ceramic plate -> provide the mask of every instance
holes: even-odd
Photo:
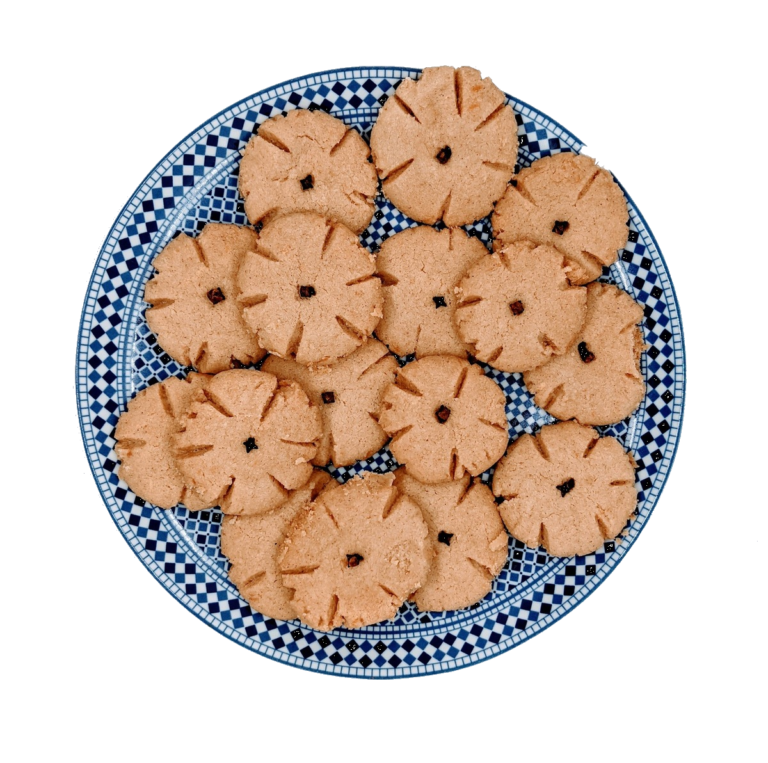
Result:
[[[187,373],[163,351],[144,320],[143,286],[152,273],[151,261],[179,230],[195,236],[208,221],[247,224],[237,187],[240,153],[256,128],[266,119],[296,108],[324,109],[358,130],[367,140],[381,106],[404,77],[418,77],[420,70],[377,67],[335,70],[302,77],[262,91],[219,113],[182,141],[150,172],[118,217],[105,241],[88,286],[80,328],[76,372],[77,399],[84,443],[93,474],[111,516],[134,552],[167,591],[207,624],[250,650],[290,665],[324,673],[371,678],[389,678],[429,674],[468,666],[509,650],[556,622],[597,588],[629,550],[650,517],[672,465],[681,427],[685,386],[683,333],[673,285],[653,234],[629,196],[630,230],[628,245],[601,279],[619,285],[645,308],[643,331],[648,350],[641,363],[648,393],[637,413],[619,424],[599,429],[620,439],[637,460],[638,511],[621,536],[587,557],[555,558],[510,539],[508,559],[490,594],[476,605],[460,611],[420,614],[407,602],[393,621],[362,629],[321,633],[294,621],[277,621],[253,611],[228,580],[219,540],[222,515],[216,509],[193,514],[182,508],[163,512],[135,496],[118,477],[113,435],[118,417],[138,390],[165,378]],[[533,107],[507,96],[517,118],[520,166],[561,151],[581,152],[583,144],[573,134]],[[511,439],[536,430],[553,420],[535,405],[520,376],[482,367],[504,390]],[[380,195],[372,223],[360,238],[372,252],[392,234],[415,224]],[[397,465],[387,448],[366,461],[331,472],[342,481],[365,469],[387,472]],[[487,218],[465,228],[489,246],[492,229]]]

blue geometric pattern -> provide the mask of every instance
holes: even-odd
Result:
[[[593,591],[622,559],[649,518],[672,464],[680,432],[685,387],[683,334],[673,286],[653,235],[628,195],[631,238],[617,262],[603,273],[602,280],[618,284],[645,307],[644,338],[649,348],[641,365],[648,391],[640,410],[624,422],[600,430],[617,436],[633,453],[637,463],[638,511],[619,539],[605,543],[602,551],[585,557],[555,558],[510,538],[509,557],[489,596],[474,606],[455,612],[420,614],[407,602],[393,621],[355,631],[338,629],[326,635],[296,622],[276,621],[253,611],[228,580],[218,541],[222,515],[216,509],[195,514],[181,507],[164,512],[140,500],[118,479],[113,434],[119,415],[137,391],[154,382],[187,372],[165,354],[145,322],[142,296],[153,258],[180,230],[194,235],[209,221],[247,223],[236,185],[240,153],[257,126],[272,116],[298,107],[328,110],[368,137],[380,107],[403,78],[419,76],[419,69],[363,68],[320,73],[287,82],[245,99],[210,120],[170,152],[139,187],[114,224],[93,271],[84,306],[80,329],[76,375],[78,406],[86,453],[107,508],[132,549],[167,590],[209,625],[239,643],[270,658],[311,670],[362,677],[391,678],[457,669],[507,651],[556,621]],[[520,166],[559,151],[581,151],[581,141],[545,115],[508,95],[517,117]],[[511,438],[536,430],[553,419],[536,407],[520,376],[481,366],[505,391]],[[374,219],[360,239],[374,253],[385,238],[414,224],[385,199],[378,197]],[[397,465],[387,447],[365,462],[332,472],[342,482],[365,468],[388,472]],[[490,247],[491,230],[487,218],[465,228]]]

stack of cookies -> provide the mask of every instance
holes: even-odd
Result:
[[[300,620],[320,630],[360,627],[391,618],[406,599],[429,611],[459,609],[483,599],[507,559],[508,535],[561,556],[590,553],[620,532],[636,507],[633,459],[614,438],[599,436],[592,426],[618,422],[632,413],[645,395],[640,369],[642,310],[625,292],[595,281],[627,241],[627,204],[612,176],[587,157],[566,153],[548,157],[517,173],[517,132],[514,114],[500,89],[472,68],[426,68],[419,80],[404,80],[381,110],[368,146],[356,131],[322,111],[297,110],[262,123],[244,151],[238,178],[251,228],[211,223],[194,239],[181,234],[153,261],[157,272],[146,285],[147,322],[170,357],[197,371],[148,387],[131,400],[115,431],[121,478],[140,496],[165,509],[182,502],[191,511],[219,505],[225,516],[221,550],[231,560],[230,578],[255,609],[270,617]],[[475,360],[507,373],[521,373],[537,403],[562,422],[509,443],[504,393]],[[375,257],[357,238],[370,223],[379,182],[386,197],[419,224],[386,240]],[[387,443],[401,467],[391,474],[367,473],[340,486],[326,470],[367,459]],[[493,214],[493,253],[459,227]],[[478,476],[497,464],[491,490]]]

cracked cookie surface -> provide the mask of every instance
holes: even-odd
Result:
[[[274,375],[252,370],[230,370],[216,375],[190,406],[181,431],[175,437],[177,463],[185,479],[205,501],[221,507],[222,512],[229,514],[256,514],[271,510],[285,503],[291,491],[303,486],[313,474],[312,462],[323,430],[320,413],[297,383],[279,381]]]
[[[493,492],[504,499],[499,508],[505,524],[511,535],[533,548],[542,546],[553,556],[585,555],[596,551],[604,541],[616,538],[637,506],[634,460],[614,437],[599,437],[597,430],[569,421],[543,427],[536,437],[526,433],[513,443],[497,467],[493,479]]]
[[[283,586],[278,561],[286,531],[294,517],[325,488],[336,484],[326,472],[316,470],[306,484],[292,492],[285,504],[264,514],[249,516],[228,516],[223,520],[221,534],[221,551],[231,562],[228,576],[240,593],[255,610],[268,617],[286,620],[295,618],[296,614],[291,602],[292,592]]]
[[[490,378],[484,375],[480,367],[455,356],[426,356],[399,369],[396,381],[385,392],[379,424],[393,438],[389,447],[397,460],[407,466],[408,472],[423,483],[437,483],[461,478],[466,472],[475,477],[494,464],[504,452],[508,441],[508,425],[505,413],[505,396],[499,386]]]
[[[299,383],[322,414],[324,431],[313,463],[322,467],[331,462],[336,466],[348,465],[371,456],[383,446],[389,438],[379,425],[377,419],[384,390],[394,381],[398,365],[395,359],[380,342],[370,338],[361,348],[330,366],[313,368],[273,356],[268,357],[261,369],[283,379],[289,379]]]
[[[344,226],[312,213],[297,213],[278,218],[266,225],[261,233],[257,247],[244,258],[238,277],[241,304],[245,321],[257,336],[262,347],[281,357],[291,358],[302,364],[325,364],[350,354],[371,336],[382,315],[383,300],[380,281],[375,275],[375,259],[360,244],[354,233]]]
[[[502,249],[512,242],[526,240],[555,247],[565,255],[570,283],[584,284],[594,280],[601,275],[603,267],[617,261],[618,251],[624,247],[628,238],[628,208],[623,194],[610,172],[597,166],[591,157],[565,152],[534,161],[531,166],[520,171],[497,204],[492,217],[495,250]]]
[[[384,242],[377,256],[377,272],[381,279],[384,298],[383,317],[376,329],[376,335],[397,354],[402,356],[414,354],[418,357],[437,354],[451,354],[466,358],[468,347],[458,336],[453,319],[457,303],[456,286],[469,268],[489,255],[484,245],[476,238],[468,236],[462,229],[447,229],[439,231],[427,226],[419,226],[395,234]]]
[[[571,286],[567,279],[562,254],[548,246],[537,246],[529,242],[518,242],[480,261],[470,269],[460,283],[457,294],[459,301],[455,316],[459,336],[472,347],[474,356],[498,369],[511,373],[524,371],[539,366],[552,356],[565,353],[575,339],[585,320],[587,291],[584,287]]]
[[[642,331],[638,325],[644,318],[643,308],[625,292],[612,285],[594,282],[587,287],[587,311],[585,323],[571,347],[566,353],[525,374],[524,380],[536,403],[558,419],[575,419],[583,425],[606,425],[620,422],[637,409],[645,395],[645,384],[641,375],[640,360],[644,348]]]
[[[247,365],[259,361],[264,355],[253,332],[245,324],[237,301],[236,276],[242,259],[256,244],[258,237],[255,231],[235,225],[208,223],[197,238],[192,238],[183,233],[171,241],[152,263],[157,272],[146,284],[144,298],[151,306],[146,312],[147,322],[164,350],[183,366],[193,366],[203,373],[214,373],[232,368],[235,362]]]
[[[419,80],[405,79],[381,109],[371,134],[371,150],[384,193],[400,210],[417,221],[432,224],[441,219],[450,227],[468,224],[487,215],[504,192],[508,180],[512,177],[517,157],[518,141],[515,117],[502,92],[488,78],[482,79],[479,71],[468,67],[455,68],[445,66],[425,68]]]
[[[293,590],[292,605],[301,620],[312,627],[326,631],[337,627],[358,628],[392,618],[402,604],[423,582],[427,575],[432,551],[428,538],[428,530],[420,509],[410,498],[399,494],[393,483],[395,476],[367,473],[338,487],[324,492],[293,520],[286,534],[280,565],[284,585]]]
[[[182,502],[192,512],[215,505],[204,500],[186,485],[175,459],[173,437],[182,425],[183,418],[192,401],[207,385],[211,377],[192,372],[183,380],[174,376],[142,390],[128,403],[126,411],[121,415],[115,430],[115,451],[121,463],[118,475],[137,495],[161,508],[168,509]]]
[[[263,123],[246,147],[239,169],[239,189],[245,200],[245,211],[251,223],[265,222],[272,216],[299,211],[312,211],[344,224],[359,235],[368,225],[374,212],[374,198],[377,192],[377,179],[375,169],[369,160],[370,149],[357,131],[325,112],[297,109],[284,116],[276,116]]]
[[[426,580],[412,598],[420,611],[437,611],[461,609],[478,601],[490,592],[493,580],[500,572],[508,556],[508,537],[490,488],[478,480],[473,480],[467,475],[458,480],[432,485],[421,483],[401,468],[396,473],[395,484],[400,491],[414,500],[422,510],[429,529],[429,535],[435,554]]]

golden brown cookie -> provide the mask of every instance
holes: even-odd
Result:
[[[377,191],[377,176],[370,159],[370,149],[360,135],[341,121],[323,112],[297,109],[284,116],[276,116],[263,123],[246,147],[240,166],[239,185],[248,218],[254,224],[276,215],[300,211],[313,211],[343,224],[360,234],[370,223],[374,210],[373,200]]]
[[[283,379],[288,379],[298,382],[323,415],[324,433],[313,463],[323,467],[330,461],[336,466],[348,465],[371,456],[383,446],[389,438],[379,425],[377,418],[385,388],[394,381],[398,363],[384,345],[371,338],[364,345],[347,357],[330,366],[311,368],[273,355],[267,358],[261,369]]]
[[[571,346],[584,322],[586,313],[586,289],[569,285],[562,255],[550,246],[536,246],[529,242],[518,242],[482,260],[471,268],[459,284],[457,295],[459,302],[455,316],[459,336],[473,348],[473,353],[478,359],[506,372],[520,372],[539,366],[553,355],[562,355]]]
[[[280,506],[288,499],[290,492],[304,485],[313,473],[311,461],[315,456],[322,431],[321,414],[297,383],[279,382],[273,375],[254,370],[231,370],[216,375],[190,406],[183,428],[175,437],[177,462],[186,481],[209,503],[220,505],[223,512],[230,514],[259,514]]]
[[[481,368],[455,356],[443,355],[426,357],[408,364],[399,370],[396,382],[385,392],[379,424],[392,438],[390,448],[396,459],[407,467],[410,474],[420,481],[431,484],[462,478],[466,472],[475,477],[494,464],[504,452],[508,441],[508,426],[505,414],[505,397],[499,386],[482,372]]]
[[[368,473],[319,496],[306,510],[299,513],[288,529],[280,562],[284,585],[294,591],[292,605],[302,621],[319,630],[330,630],[337,627],[358,628],[392,618],[404,601],[416,591],[426,578],[432,552],[426,523],[418,506],[408,497],[399,495],[393,484],[394,476]]]
[[[555,247],[565,255],[571,283],[584,285],[601,275],[602,268],[615,262],[628,237],[628,208],[623,194],[610,172],[598,167],[590,157],[565,152],[538,160],[517,175],[497,205],[492,217],[495,249],[502,249],[514,241],[527,240]]]
[[[253,609],[268,617],[286,620],[297,617],[291,603],[292,592],[283,586],[278,566],[278,559],[287,528],[298,512],[314,499],[329,483],[336,484],[326,472],[316,470],[305,485],[292,492],[285,504],[261,515],[224,517],[221,534],[221,551],[230,561],[229,578]]]
[[[193,366],[204,373],[213,373],[260,360],[266,354],[260,347],[254,334],[245,324],[236,297],[236,275],[243,256],[256,245],[258,235],[249,228],[209,222],[195,240],[183,233],[170,242],[152,263],[158,272],[146,284],[144,298],[151,306],[146,312],[147,321],[163,349],[182,365]]]
[[[350,354],[370,337],[381,317],[383,300],[380,281],[375,275],[375,259],[360,244],[354,233],[344,226],[312,213],[298,213],[278,218],[264,226],[256,249],[245,256],[238,278],[244,317],[264,348],[281,357],[290,357],[303,364],[322,364]]]
[[[557,556],[585,555],[596,551],[606,539],[616,538],[637,506],[634,460],[614,437],[600,437],[594,429],[570,421],[543,427],[537,436],[525,434],[513,443],[497,467],[493,479],[493,492],[506,500],[499,506],[505,525],[512,535],[533,548],[541,545],[551,554]]]
[[[136,495],[166,510],[182,502],[191,511],[212,507],[216,502],[207,502],[186,486],[174,456],[173,437],[180,427],[182,419],[195,396],[207,386],[210,377],[192,372],[184,380],[173,377],[142,390],[128,403],[127,410],[121,415],[115,430],[115,451],[121,463],[118,475]]]
[[[401,493],[413,499],[422,510],[429,529],[429,535],[435,554],[427,579],[412,597],[420,611],[437,611],[461,609],[479,601],[491,590],[492,582],[502,569],[508,554],[508,537],[490,489],[478,480],[470,481],[468,474],[459,480],[433,485],[422,484],[402,468],[397,471],[395,484]]]
[[[477,69],[444,67],[425,68],[419,80],[405,79],[381,109],[371,136],[371,146],[374,162],[386,195],[401,211],[418,221],[433,224],[441,219],[450,227],[468,224],[489,214],[494,204],[503,194],[516,164],[518,144],[515,117],[502,92],[487,78],[483,80]]]
[[[377,257],[377,273],[382,280],[384,299],[384,315],[376,329],[376,335],[396,353],[403,356],[415,353],[417,357],[436,354],[452,354],[463,357],[467,354],[467,347],[458,337],[453,321],[457,301],[455,293],[458,283],[470,267],[488,256],[488,251],[477,238],[467,236],[462,229],[447,229],[439,231],[427,226],[419,226],[398,233],[385,241]]]
[[[642,332],[638,325],[644,318],[643,309],[625,292],[612,285],[593,283],[587,287],[587,314],[586,321],[576,340],[564,355],[553,358],[542,366],[526,373],[524,377],[525,384],[534,395],[536,403],[558,419],[575,419],[584,425],[605,425],[619,422],[634,412],[645,396],[645,386],[640,369],[640,358],[644,348]]]

